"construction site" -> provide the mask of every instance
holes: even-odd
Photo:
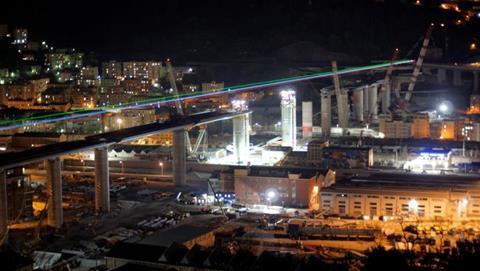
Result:
[[[122,62],[123,74],[102,81],[119,63],[110,61],[103,76],[90,66],[82,67],[78,85],[97,80],[99,92],[89,98],[77,88],[75,98],[93,108],[5,119],[0,126],[0,244],[30,257],[25,270],[133,270],[138,267],[156,270],[225,270],[244,262],[244,270],[262,265],[272,259],[294,258],[299,267],[316,260],[334,269],[338,263],[361,270],[370,253],[378,248],[429,255],[456,255],[464,244],[478,241],[480,234],[480,69],[478,62],[449,63],[441,60],[434,31],[443,31],[444,23],[431,23],[407,53],[395,48],[390,59],[362,62],[362,66],[331,57],[321,63],[294,63],[281,77],[229,86],[213,80],[196,85],[184,80],[212,63],[173,67],[171,59],[161,62]],[[105,90],[109,84],[112,89],[127,84],[151,84],[150,90],[127,91],[121,94]],[[11,97],[28,91],[4,87],[7,104],[22,103]],[[35,100],[47,100],[55,107],[60,95],[52,89]],[[107,97],[113,101],[122,95],[130,97],[118,103],[93,105],[95,97]],[[59,71],[58,78],[69,77]],[[448,4],[444,9],[456,9]]]

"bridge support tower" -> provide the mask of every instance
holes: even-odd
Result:
[[[53,159],[45,160],[44,164],[46,169],[47,191],[47,212],[48,210],[47,224],[52,227],[56,228],[60,228],[63,223],[62,193],[62,175],[61,162],[59,157]]]
[[[185,134],[185,130],[183,129],[173,131],[173,172],[174,184],[177,186],[182,186],[186,185],[186,156],[185,139],[186,141]]]
[[[98,148],[94,150],[95,162],[95,208],[97,212],[110,212],[110,188],[109,173],[108,154],[108,150],[105,146],[104,148]]]

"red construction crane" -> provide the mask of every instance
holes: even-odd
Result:
[[[415,64],[414,70],[410,79],[410,81],[404,100],[408,103],[410,100],[412,96],[413,92],[418,76],[420,73],[427,50],[430,39],[434,26],[433,22],[429,27],[425,35],[421,50],[420,51],[419,56]]]

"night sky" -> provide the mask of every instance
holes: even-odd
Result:
[[[399,4],[395,0],[384,3],[362,0],[351,1],[339,0],[321,0],[259,1],[255,0],[233,1],[212,0],[204,1],[147,1],[143,0],[129,1],[31,1],[17,0],[12,4],[4,5],[0,10],[0,23],[30,28],[30,37],[52,41],[56,47],[75,47],[87,52],[93,51],[102,58],[150,58],[159,59],[167,57],[175,57],[186,60],[224,60],[257,57],[275,57],[278,50],[283,47],[299,41],[310,41],[331,51],[336,51],[367,59],[389,58],[393,49],[399,47],[407,52],[425,31],[428,24],[433,18],[446,21],[453,20],[454,16],[445,13]],[[455,35],[472,37],[476,31],[461,29],[449,29]],[[442,46],[444,32],[435,34],[433,43]],[[459,38],[450,38],[452,49]]]

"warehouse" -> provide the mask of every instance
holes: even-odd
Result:
[[[366,176],[355,176],[348,180],[344,180],[323,188],[320,192],[320,210],[325,214],[333,214],[342,216],[361,217],[366,219],[383,217],[414,216],[420,219],[451,219],[455,220],[480,219],[480,179],[470,177],[449,175],[445,176],[418,174],[397,174],[376,173]]]

